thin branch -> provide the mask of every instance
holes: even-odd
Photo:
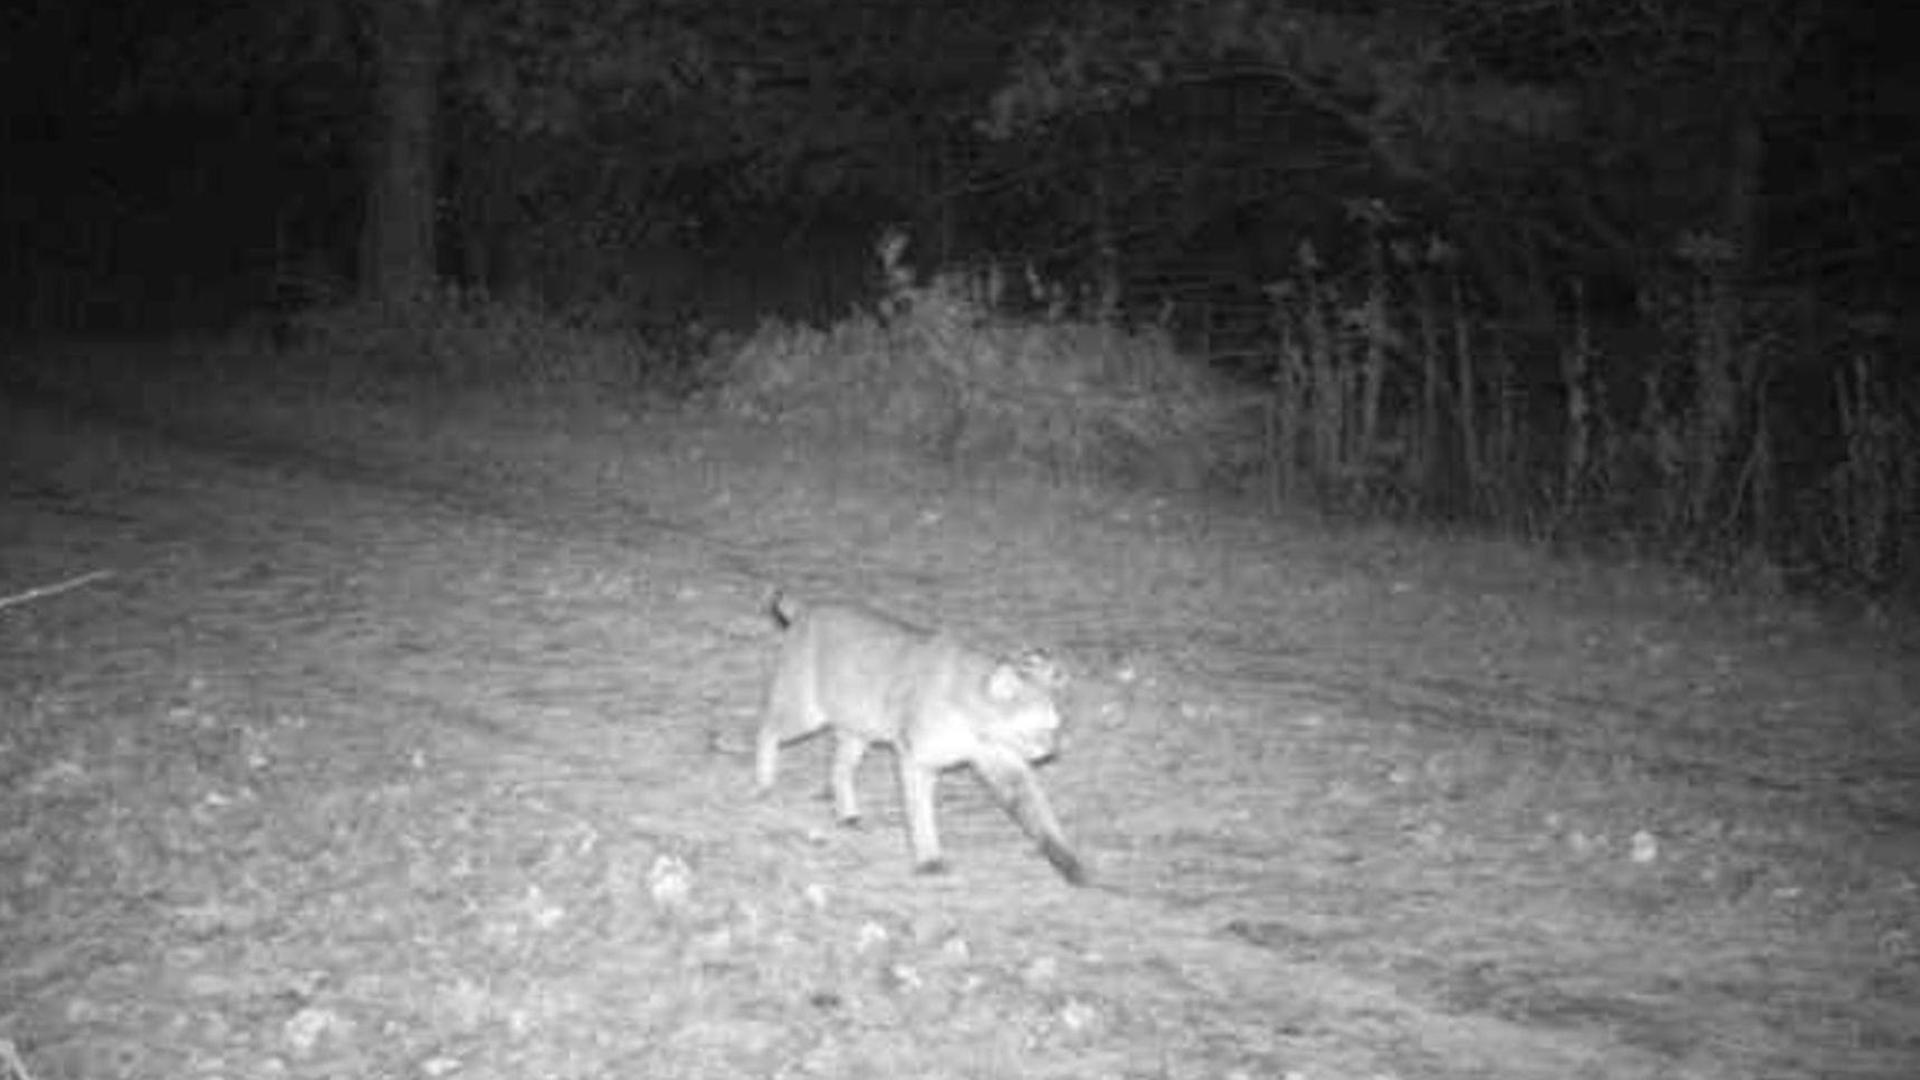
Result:
[[[23,604],[82,587],[91,583],[113,577],[113,572],[108,570],[97,570],[52,584],[36,587],[8,596],[0,597],[0,609]]]

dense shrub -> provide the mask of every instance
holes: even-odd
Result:
[[[717,401],[729,412],[841,435],[873,435],[905,442],[952,463],[1005,461],[1041,465],[1063,476],[1114,477],[1191,486],[1243,476],[1259,459],[1259,400],[1175,353],[1164,334],[1061,318],[1025,321],[997,315],[956,277],[942,276],[923,286],[896,287],[879,313],[858,314],[824,330],[770,322],[714,360]]]

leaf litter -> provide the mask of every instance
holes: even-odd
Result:
[[[405,425],[326,415],[243,454],[198,433],[235,418],[186,416],[138,430],[58,426],[11,407],[0,428],[52,477],[9,509],[6,593],[98,569],[114,576],[0,612],[0,1078],[223,1076],[1631,1077],[1908,1076],[1920,1060],[1917,670],[1902,646],[1660,577],[1554,561],[1508,544],[1273,520],[1225,505],[912,464],[882,450],[809,447],[760,428],[688,416],[574,425],[575,439],[442,425],[444,443]],[[757,804],[736,745],[751,726],[773,641],[759,608],[771,585],[858,599],[998,645],[1052,644],[1075,663],[1067,753],[1043,777],[1099,879],[1087,892],[1062,887],[983,797],[958,783],[944,796],[955,872],[939,879],[906,874],[892,789],[870,765],[871,828],[842,834],[803,789]]]

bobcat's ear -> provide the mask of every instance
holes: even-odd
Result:
[[[1014,659],[996,663],[987,680],[986,688],[989,698],[997,702],[1006,702],[1037,689],[1044,693],[1056,692],[1067,684],[1067,676],[1063,668],[1047,654],[1035,649]]]

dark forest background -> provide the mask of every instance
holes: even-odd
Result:
[[[1769,0],[1058,3],[801,0],[288,0],[151,5],[42,0],[9,6],[0,35],[4,144],[0,317],[21,338],[257,333],[263,367],[332,349],[369,326],[514,337],[519,355],[571,347],[524,333],[530,324],[633,341],[625,375],[695,393],[725,383],[761,415],[781,415],[777,387],[900,377],[944,392],[899,395],[893,427],[950,454],[968,443],[1137,474],[1156,458],[1196,459],[1199,474],[1283,501],[1499,526],[1557,542],[1624,544],[1789,585],[1911,596],[1920,573],[1920,323],[1909,312],[1920,270],[1920,88],[1900,4]],[[920,374],[849,371],[854,326],[898,356],[922,357]],[[775,334],[815,343],[809,370],[767,370]],[[992,344],[956,349],[952,325]]]

